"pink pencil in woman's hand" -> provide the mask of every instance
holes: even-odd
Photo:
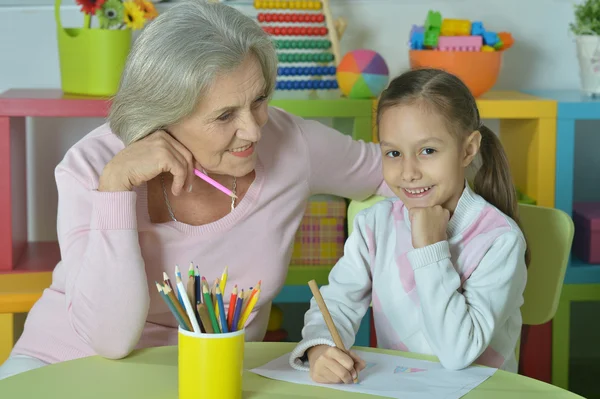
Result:
[[[205,174],[198,170],[199,169],[194,169],[194,173],[199,177],[205,181],[229,196],[234,198],[238,197],[231,191]]]

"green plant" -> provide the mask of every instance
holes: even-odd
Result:
[[[600,35],[600,0],[586,0],[579,4],[575,5],[575,22],[570,24],[570,28],[573,33],[577,35]]]

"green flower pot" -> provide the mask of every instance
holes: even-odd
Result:
[[[112,96],[117,92],[124,67],[131,47],[132,33],[130,29],[111,30],[105,29],[88,28],[90,16],[85,14],[84,23],[84,28],[64,28],[61,23],[60,16],[60,10],[61,0],[55,0],[55,16],[57,27],[57,33],[62,91],[66,93],[95,96]]]

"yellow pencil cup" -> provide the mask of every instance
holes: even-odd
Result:
[[[216,334],[193,333],[180,328],[178,336],[178,363],[179,399],[242,399],[242,381],[244,353],[245,330],[240,330],[232,333]]]
[[[64,28],[61,23],[60,16],[60,10],[61,0],[55,0],[55,16],[57,27],[57,35],[62,91],[66,93],[95,96],[113,96],[118,90],[121,77],[131,47],[132,35],[131,29],[101,29],[88,27],[90,16],[85,14],[83,28]]]

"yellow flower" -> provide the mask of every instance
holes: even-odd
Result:
[[[155,19],[158,15],[158,13],[154,5],[151,1],[145,0],[133,0],[144,13],[144,16],[146,20],[151,20]]]
[[[145,23],[144,12],[140,9],[138,5],[131,1],[123,2],[124,8],[124,21],[127,26],[128,27],[135,30],[143,28]]]

